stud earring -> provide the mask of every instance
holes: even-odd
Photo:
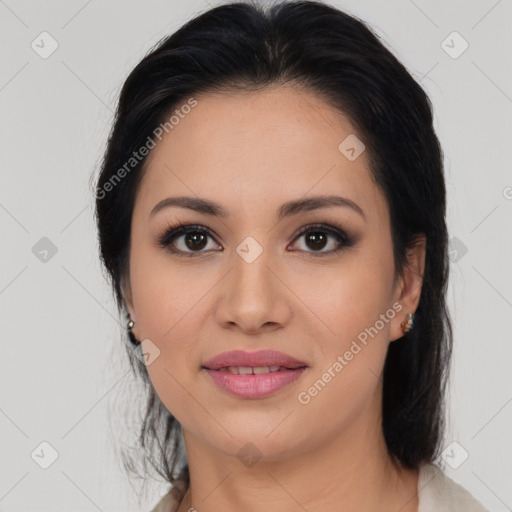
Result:
[[[401,322],[401,326],[404,333],[408,333],[413,327],[414,325],[414,321],[413,316],[411,313],[407,313],[406,317],[406,321]]]
[[[127,323],[128,337],[130,341],[133,345],[137,345],[140,343],[139,342],[135,337],[132,331],[133,327],[136,323],[128,316],[129,321]]]

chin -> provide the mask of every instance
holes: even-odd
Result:
[[[230,423],[228,430],[232,437],[221,429],[217,429],[218,436],[211,438],[211,430],[206,433],[208,442],[213,447],[225,455],[238,458],[244,465],[246,459],[251,462],[246,464],[249,468],[251,463],[258,461],[264,462],[281,460],[291,456],[295,450],[299,450],[300,440],[297,436],[297,428],[292,428],[292,422],[285,427],[282,423],[286,423],[282,417],[270,425],[269,420],[262,422],[253,421],[251,425],[236,423]]]

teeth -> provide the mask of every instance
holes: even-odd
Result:
[[[286,368],[276,365],[271,366],[247,367],[241,367],[231,366],[226,368],[222,368],[221,371],[227,371],[233,374],[249,375],[252,374],[261,374],[280,371],[281,369],[286,371]]]
[[[256,374],[270,373],[270,368],[267,366],[263,366],[259,367],[254,367],[253,369],[253,373]]]

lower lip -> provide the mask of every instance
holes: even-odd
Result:
[[[306,366],[301,368],[284,370],[262,374],[241,375],[232,373],[228,371],[205,369],[208,374],[212,379],[220,388],[229,393],[240,398],[247,398],[252,399],[263,398],[271,395],[282,389],[298,379],[306,369]]]

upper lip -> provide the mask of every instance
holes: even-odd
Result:
[[[287,354],[274,350],[268,349],[251,352],[241,350],[237,350],[220,353],[207,361],[201,365],[205,368],[216,370],[231,366],[242,367],[282,366],[288,368],[297,368],[307,366],[307,364]]]

